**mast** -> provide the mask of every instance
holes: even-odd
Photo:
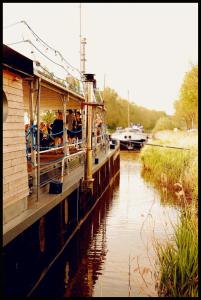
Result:
[[[86,61],[85,52],[86,38],[84,37],[82,37],[82,11],[81,2],[80,5],[80,68],[81,76],[81,80],[84,80],[83,75],[84,74],[86,73]]]
[[[94,78],[94,74],[86,74],[86,64],[85,52],[86,38],[82,36],[82,21],[81,6],[80,2],[80,67],[81,79],[83,83],[84,93],[84,99],[85,97],[84,105],[82,113],[82,139],[84,139],[83,145],[86,150],[86,158],[84,170],[84,178],[83,185],[88,189],[93,190],[93,181],[94,181],[92,173],[92,159],[93,159],[92,155],[93,151],[92,146],[92,133],[93,111],[93,107],[89,104],[93,102],[93,93],[94,93],[93,89],[95,80]]]
[[[128,127],[130,127],[130,110],[129,103],[130,105],[129,98],[129,89],[128,91]]]

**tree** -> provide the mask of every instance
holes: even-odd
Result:
[[[152,131],[154,133],[158,131],[165,130],[171,130],[175,128],[176,127],[173,118],[165,116],[166,117],[160,117],[157,122],[155,126]]]
[[[106,108],[106,122],[109,129],[113,131],[118,127],[128,127],[128,100],[120,98],[116,91],[108,87],[103,91],[101,93],[102,97],[104,100]],[[130,117],[130,123],[141,123],[146,131],[152,130],[156,123],[159,118],[166,115],[166,113],[161,111],[151,110],[141,106],[139,106],[134,103],[129,103]]]
[[[175,114],[178,118],[182,118],[186,121],[187,128],[194,128],[194,126],[197,126],[198,120],[198,65],[193,65],[190,71],[186,73],[180,91],[179,99],[175,101],[174,105],[176,110]]]

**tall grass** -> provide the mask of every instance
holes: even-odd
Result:
[[[159,291],[159,296],[172,297],[198,297],[198,240],[197,219],[195,215],[190,211],[190,207],[181,213],[181,223],[175,227],[175,234],[173,237],[173,241],[169,241],[164,245],[157,244],[156,248],[159,260],[160,267],[158,291]]]
[[[180,223],[174,227],[174,234],[172,239],[163,244],[156,243],[156,249],[159,261],[158,286],[158,290],[159,296],[176,297],[194,297],[198,296],[198,237],[197,214],[198,192],[198,158],[197,137],[194,133],[191,135],[180,132],[163,132],[157,134],[155,140],[151,143],[167,145],[172,145],[180,147],[190,148],[190,150],[180,150],[147,146],[142,150],[141,155],[145,171],[149,174],[152,182],[163,187],[165,185],[168,189],[175,190],[175,199],[180,202],[183,201],[183,206]]]
[[[191,150],[185,150],[165,148],[149,146],[144,147],[141,152],[141,159],[143,163],[144,169],[149,173],[152,178],[152,182],[162,186],[165,184],[170,189],[175,189],[175,184],[180,183],[180,184],[188,197],[197,202],[198,196],[198,157],[197,138],[193,132],[193,136],[181,132],[177,133],[172,133],[167,132],[165,133],[161,133],[160,138],[152,141],[155,144],[164,145],[187,148]]]

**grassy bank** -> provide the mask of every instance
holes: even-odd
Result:
[[[198,237],[197,214],[198,192],[198,160],[197,133],[171,132],[160,132],[155,135],[155,139],[151,143],[162,145],[167,145],[177,147],[183,147],[191,150],[181,150],[166,148],[147,146],[141,151],[141,158],[144,166],[144,170],[148,175],[153,183],[162,187],[166,186],[170,190],[174,191],[176,201],[183,204],[180,223],[174,229],[174,234],[172,239],[163,244],[157,244],[156,248],[159,260],[158,289],[159,296],[176,297],[181,297],[185,296],[190,297],[198,296]]]
[[[164,148],[151,146],[146,146],[142,149],[141,154],[141,160],[142,160],[144,169],[150,176],[151,181],[160,186],[167,186],[168,188],[176,191],[181,190],[185,192],[185,196],[189,199],[189,198],[196,202],[198,197],[198,156],[197,137],[197,133],[191,132],[188,133],[182,132],[164,131],[166,132],[159,132],[155,137],[150,143],[161,145],[164,145],[176,147],[182,147],[189,150],[184,150],[168,148]]]

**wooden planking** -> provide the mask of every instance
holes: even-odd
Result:
[[[6,183],[8,184],[10,189],[12,188],[13,189],[17,189],[23,185],[24,183],[27,187],[28,183],[28,180],[26,176],[25,177],[19,178],[14,181],[9,182],[11,183]]]
[[[17,99],[13,98],[13,100],[8,99],[10,100],[8,103],[8,108],[20,109],[24,110],[24,104],[20,101],[21,102],[17,101],[14,101]]]
[[[8,103],[8,116],[6,120],[3,124],[3,205],[4,211],[8,204],[12,206],[11,204],[16,205],[17,202],[21,203],[22,199],[26,199],[29,193],[28,182],[28,178],[26,156],[26,150],[24,124],[24,110],[23,95],[22,80],[19,76],[12,72],[4,71],[3,72],[3,89],[6,95]],[[16,213],[14,207],[9,209],[9,213],[6,213],[6,219],[9,220],[15,217]],[[21,209],[17,213],[20,214],[22,209],[20,205],[15,206]]]
[[[6,137],[4,138],[9,137],[13,137],[13,130],[11,129],[9,130],[4,130],[3,133],[3,137]],[[15,135],[16,137],[19,136],[23,137],[21,136],[25,137],[25,132],[22,132],[21,128],[20,130],[18,129],[17,131],[15,128]]]
[[[8,115],[11,116],[24,116],[24,109],[22,108],[9,108],[8,106]]]
[[[16,179],[28,177],[27,174],[27,170],[23,170],[25,171],[21,171],[17,173],[12,174],[12,175],[2,177],[4,178],[4,182],[5,184],[8,183],[15,181]]]
[[[11,137],[13,138],[9,137],[9,138],[4,137],[3,142],[3,146],[10,145],[24,144],[25,137]]]
[[[12,122],[14,123],[9,123],[5,122],[3,125],[3,130],[14,130],[18,129],[22,131],[23,133],[24,131],[24,122],[22,123],[18,123]],[[3,135],[4,137],[4,132]]]
[[[23,150],[18,150],[14,152],[10,153],[9,152],[5,153],[3,153],[3,161],[6,161],[10,159],[13,159],[25,157],[26,155],[25,149]]]
[[[21,89],[10,86],[4,85],[4,86],[3,88],[5,93],[9,93],[13,95],[21,96],[22,98],[23,94],[23,90]]]
[[[8,204],[9,206],[11,201],[12,202],[17,203],[15,202],[19,201],[27,196],[28,191],[29,190],[25,188],[22,192],[22,190],[17,190],[17,193],[12,193],[11,191],[11,195],[7,195],[9,194],[7,192],[4,196],[5,201],[6,199],[6,205],[5,203],[4,208],[6,208]]]
[[[6,161],[4,159],[3,162],[3,169],[6,170],[4,169],[8,168],[12,166],[12,160],[10,159]]]
[[[19,193],[25,191],[26,191],[27,187],[28,189],[27,184],[27,182],[22,182],[21,184],[17,186],[17,188],[15,187],[15,189],[13,189],[9,189],[9,192],[6,192],[5,199],[10,198],[17,193],[16,192],[15,190],[16,188],[18,194]],[[9,188],[10,188],[10,184],[8,183],[7,182],[8,189]],[[5,191],[4,192],[5,194]]]
[[[3,154],[13,152],[15,152],[19,150],[24,150],[26,149],[26,145],[24,144],[19,144],[21,145],[14,144],[16,145],[9,145],[3,146]]]
[[[25,164],[21,164],[19,165],[11,166],[9,167],[4,170],[4,174],[3,174],[4,176],[11,175],[18,172],[22,171],[26,171],[27,170],[27,166]]]

